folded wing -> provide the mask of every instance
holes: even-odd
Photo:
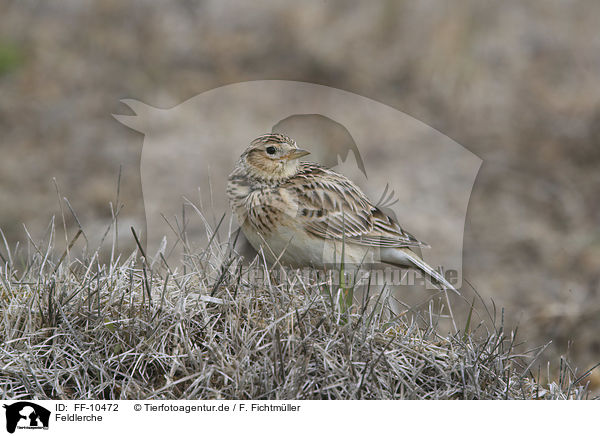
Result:
[[[296,195],[300,206],[298,211],[299,217],[308,233],[326,239],[343,240],[352,243],[381,248],[408,247],[417,247],[428,246],[401,228],[397,222],[377,208],[355,184],[345,177],[333,171],[311,163],[302,163],[300,171],[285,187],[293,191]]]

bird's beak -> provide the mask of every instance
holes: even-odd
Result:
[[[303,149],[294,149],[289,153],[284,156],[283,155],[283,159],[290,160],[299,158],[307,155],[311,153],[310,152]]]

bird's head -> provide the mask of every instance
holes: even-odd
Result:
[[[274,182],[288,178],[296,174],[299,168],[299,158],[308,155],[308,151],[298,148],[295,141],[282,134],[274,133],[263,135],[252,141],[241,157],[242,164],[245,165],[247,170],[251,177],[263,181],[269,181]]]

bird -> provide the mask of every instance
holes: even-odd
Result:
[[[415,251],[429,246],[403,229],[395,219],[386,214],[367,197],[358,186],[345,176],[319,164],[299,160],[311,153],[297,146],[296,141],[281,133],[268,133],[254,139],[241,155],[228,179],[227,190],[230,206],[245,236],[255,250],[262,252],[269,263],[277,262],[293,267],[321,267],[339,264],[359,266],[369,262],[382,262],[396,266],[420,270],[439,288],[459,292],[441,274],[425,262]]]

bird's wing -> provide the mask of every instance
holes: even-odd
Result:
[[[366,196],[355,184],[345,177],[333,171],[311,163],[302,163],[299,172],[282,186],[294,193],[298,201],[298,218],[303,224],[305,229],[308,233],[321,238],[340,240],[344,239],[353,243],[375,247],[408,247],[427,246],[409,233],[402,229],[394,219],[388,216],[370,202]]]

